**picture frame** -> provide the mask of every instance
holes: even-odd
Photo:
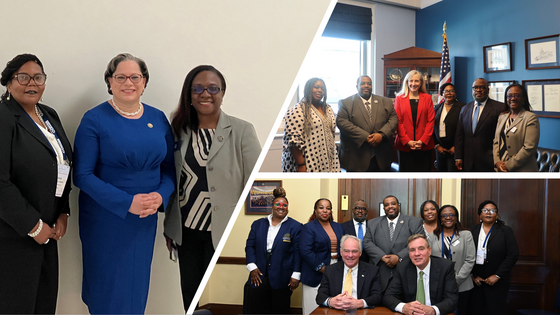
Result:
[[[560,78],[558,79],[525,80],[522,81],[522,85],[527,91],[530,104],[532,108],[532,111],[540,117],[560,118]]]
[[[483,47],[484,71],[485,73],[496,72],[512,71],[512,55],[511,42],[507,42],[499,44],[486,46]]]
[[[264,215],[271,214],[272,212],[273,190],[277,188],[282,187],[282,180],[255,180],[252,185],[246,200],[245,209],[245,214],[252,215]]]
[[[549,69],[560,68],[560,34],[552,35],[528,39],[525,39],[525,62],[527,71],[528,70]]]
[[[489,98],[496,100],[501,102],[504,101],[504,97],[505,89],[510,85],[516,83],[515,79],[509,81],[488,81],[489,91]]]

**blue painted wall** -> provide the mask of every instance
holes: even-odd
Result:
[[[545,79],[560,79],[560,69],[525,70],[524,39],[551,35],[560,33],[560,0],[444,0],[417,12],[416,17],[416,46],[427,49],[440,52],[442,45],[442,30],[444,21],[447,21],[447,31],[450,53],[453,81],[456,86],[459,100],[466,102],[472,101],[471,90],[471,84],[476,78],[481,77],[489,81],[515,80],[520,84],[522,80]],[[505,42],[512,42],[513,71],[493,73],[484,73],[483,66],[483,46],[498,44]],[[540,117],[541,129],[540,147],[560,149],[560,118],[546,118]]]

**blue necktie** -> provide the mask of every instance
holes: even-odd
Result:
[[[362,223],[358,223],[359,228],[358,229],[358,237],[362,242],[362,247],[363,245],[363,234]]]
[[[479,103],[477,102],[475,102],[475,106],[474,113],[472,121],[472,133],[474,134],[477,124],[479,113]]]

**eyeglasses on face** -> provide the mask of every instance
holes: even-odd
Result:
[[[42,74],[42,73],[32,76],[26,73],[16,73],[13,78],[15,78],[19,84],[24,85],[28,85],[30,82],[32,78],[37,86],[41,86],[45,84],[47,76],[46,74]]]
[[[441,217],[442,219],[453,218],[457,216],[454,214],[442,214]]]
[[[482,208],[482,213],[489,214],[487,213],[492,214],[496,213],[499,211],[496,209],[488,209],[484,208],[483,210]]]
[[[515,98],[515,99],[519,99],[523,97],[522,96],[521,94],[509,94],[508,96],[507,94],[507,99],[509,100]]]
[[[133,83],[137,83],[141,81],[143,77],[141,74],[133,74],[129,76],[125,76],[125,75],[120,74],[118,75],[114,75],[113,77],[117,83],[124,83],[128,78]]]
[[[475,90],[485,90],[488,88],[485,86],[473,86],[472,89]]]
[[[277,207],[282,207],[287,208],[288,206],[288,204],[287,203],[283,203],[278,202],[274,203],[274,206]]]
[[[216,86],[210,86],[206,88],[205,87],[196,85],[198,86],[192,86],[191,88],[191,92],[195,94],[201,94],[205,91],[207,91],[209,94],[214,95],[218,94],[218,93],[223,90],[220,87]]]
[[[367,208],[363,207],[355,207],[353,208],[357,211],[367,211]]]
[[[455,93],[455,90],[444,90],[443,93],[446,94],[450,94]]]

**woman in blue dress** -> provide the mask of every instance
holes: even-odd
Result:
[[[82,298],[92,314],[105,313],[120,313],[133,314],[144,313],[148,294],[152,258],[156,233],[158,209],[164,209],[174,188],[173,138],[170,126],[164,113],[153,107],[141,103],[140,99],[149,79],[148,69],[144,61],[129,54],[119,54],[109,62],[105,75],[109,93],[113,96],[112,100],[105,102],[86,112],[77,131],[75,139],[75,166],[74,183],[81,190],[79,198],[79,224],[83,258],[83,273]]]

